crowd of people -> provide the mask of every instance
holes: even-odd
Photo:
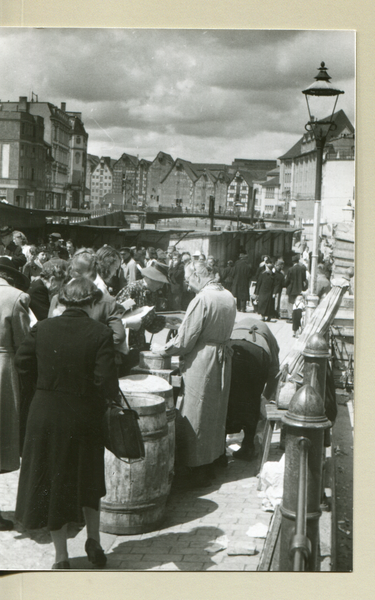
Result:
[[[219,267],[214,256],[206,256],[201,252],[180,252],[172,245],[167,249],[121,247],[118,251],[107,244],[98,249],[74,246],[71,241],[64,242],[60,234],[52,232],[46,244],[29,245],[23,233],[0,227],[1,254],[0,259],[0,473],[21,469],[15,516],[27,530],[48,526],[55,548],[55,569],[68,569],[67,524],[72,521],[85,522],[87,530],[86,553],[95,567],[104,567],[106,560],[99,534],[100,500],[105,494],[103,418],[108,401],[118,397],[118,378],[128,375],[139,360],[139,352],[150,348],[146,332],[154,334],[168,327],[175,334],[165,345],[151,343],[151,350],[163,356],[180,356],[183,393],[176,408],[176,467],[187,487],[210,486],[216,469],[226,465],[225,434],[244,431],[244,439],[234,458],[251,461],[255,455],[254,440],[260,413],[261,395],[270,400],[275,393],[279,365],[277,341],[264,321],[279,316],[281,292],[286,287],[289,316],[296,328],[302,313],[300,301],[308,279],[308,268],[297,257],[285,275],[283,260],[264,256],[255,275],[245,249],[240,247],[238,260]],[[327,293],[330,283],[322,269],[318,293]],[[251,299],[261,319],[247,314],[238,319],[237,312],[246,313]],[[0,530],[13,529],[13,522],[0,515]],[[250,297],[250,282],[255,279],[255,293]]]

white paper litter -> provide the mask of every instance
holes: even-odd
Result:
[[[231,444],[228,446],[230,450],[235,451],[239,450],[242,447],[238,444],[234,443],[235,444]]]
[[[235,542],[230,544],[227,552],[228,556],[247,555],[253,555],[257,553],[256,543],[252,542]]]
[[[229,541],[227,535],[223,535],[219,537],[214,541],[210,542],[209,542],[207,546],[205,547],[205,551],[206,551],[213,554],[217,552],[221,551],[227,548],[228,546]]]
[[[285,463],[285,455],[284,453],[280,460],[274,462],[270,461],[265,463],[259,477],[260,477],[260,491],[257,495],[262,498],[262,511],[274,511],[277,505],[281,503],[283,494],[283,486]]]
[[[270,461],[265,463],[261,472],[259,476],[261,483],[260,487],[261,491],[265,491],[271,486],[277,488],[283,487],[284,472],[285,464],[285,455],[284,453],[279,461]]]
[[[258,538],[266,538],[268,531],[268,527],[264,524],[259,522],[255,524],[257,525],[252,526],[248,529],[246,533],[249,537]]]

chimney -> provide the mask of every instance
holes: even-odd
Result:
[[[21,111],[27,112],[27,97],[21,96],[20,95],[19,100],[18,110]]]
[[[66,112],[66,102],[61,102],[61,110],[64,112]]]

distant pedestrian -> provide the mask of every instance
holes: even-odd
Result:
[[[288,295],[288,318],[291,322],[292,316],[293,305],[297,296],[300,295],[302,291],[306,291],[307,287],[306,267],[299,262],[299,255],[295,255],[292,259],[293,265],[288,271],[285,282],[287,297]]]
[[[272,271],[272,264],[269,258],[265,260],[265,270],[260,275],[256,287],[255,292],[258,298],[258,306],[257,304],[258,313],[262,315],[262,320],[270,321],[272,316],[274,315],[274,301],[273,297],[274,289],[274,275]]]
[[[234,277],[234,264],[232,260],[228,260],[227,262],[227,266],[222,269],[220,275],[220,280],[222,284],[227,290],[231,291],[232,289]]]
[[[170,290],[169,297],[170,301],[169,303],[171,311],[180,311],[182,308],[182,303],[183,287],[185,275],[184,266],[181,260],[181,255],[177,252],[172,253],[172,261],[170,265],[168,270],[168,274],[170,281]]]
[[[245,248],[240,248],[239,257],[234,266],[234,272],[232,292],[233,296],[237,299],[237,310],[241,312],[246,312],[246,304],[250,299],[250,294],[249,292],[252,270],[248,262],[248,258]]]
[[[274,270],[274,288],[273,292],[274,300],[274,307],[275,315],[279,320],[280,316],[280,307],[281,295],[283,287],[285,287],[285,281],[284,264],[285,264],[283,259],[277,259]]]
[[[301,329],[303,313],[305,312],[305,303],[303,295],[298,295],[295,300],[293,305],[292,318],[292,323],[293,337],[298,337]]]

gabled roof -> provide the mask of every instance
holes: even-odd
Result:
[[[152,164],[151,161],[150,161],[146,159],[140,159],[139,161],[139,165],[143,165],[147,167],[148,167]]]
[[[327,137],[326,143],[328,143],[330,139],[336,137],[347,127],[351,133],[354,133],[354,128],[343,110],[341,110],[333,115],[333,121],[336,125],[336,129],[334,131],[330,131]],[[305,133],[295,145],[286,153],[278,158],[281,160],[293,159],[305,153],[303,151],[304,144],[303,142],[308,138],[306,137],[312,134]],[[330,117],[326,117],[321,121],[326,122],[330,120]]]
[[[265,187],[274,187],[278,185],[280,185],[280,179],[278,174],[277,176],[262,182],[262,186]]]
[[[85,136],[88,134],[87,133],[81,120],[79,117],[75,116],[74,119],[73,131],[74,135],[80,135]]]
[[[235,178],[238,172],[240,174],[249,186],[252,186],[255,181],[264,180],[266,177],[268,171],[265,169],[257,169],[249,170],[241,169],[237,169],[232,175],[230,181],[232,182]]]
[[[167,162],[174,163],[174,160],[170,154],[165,153],[161,151],[159,151],[155,158],[151,163],[152,164],[159,159],[163,159],[164,158]]]
[[[122,160],[127,161],[127,160],[132,163],[134,167],[137,167],[139,161],[138,157],[132,155],[126,154],[128,153],[123,153],[119,159],[113,162],[116,164]]]
[[[101,157],[97,164],[95,165],[94,170],[99,166],[99,164],[103,162],[112,172],[113,167],[112,165],[114,161],[109,157]]]

